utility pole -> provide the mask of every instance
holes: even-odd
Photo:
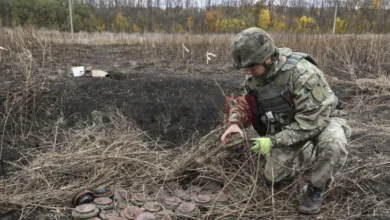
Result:
[[[333,34],[335,34],[336,24],[337,14],[338,4],[338,0],[336,0],[336,4],[334,16],[333,30]]]
[[[69,0],[69,5],[70,19],[71,29],[72,41],[74,39],[73,34],[73,26],[72,11],[71,0]]]

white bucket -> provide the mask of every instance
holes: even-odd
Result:
[[[84,66],[80,66],[76,67],[72,67],[72,71],[75,78],[76,77],[83,76],[84,74]]]

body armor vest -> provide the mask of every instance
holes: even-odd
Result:
[[[279,70],[275,77],[270,83],[262,85],[258,85],[250,83],[246,86],[246,88],[250,94],[255,96],[256,101],[255,120],[253,125],[256,131],[261,135],[271,134],[272,135],[281,131],[283,126],[287,125],[295,121],[295,108],[291,92],[288,89],[288,83],[292,73],[291,69],[295,67],[299,60],[306,59],[310,62],[316,65],[315,61],[308,54],[293,52],[289,57],[288,55],[286,62]]]

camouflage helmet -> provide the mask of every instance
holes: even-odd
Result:
[[[261,29],[256,27],[252,27],[244,30],[235,36],[232,42],[231,47],[231,55],[233,59],[235,67],[239,69],[244,68],[256,64],[262,64],[277,51],[277,49],[272,39],[267,32]]]

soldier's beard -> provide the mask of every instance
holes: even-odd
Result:
[[[275,68],[276,70],[276,62],[274,61],[268,64],[263,64],[263,65],[265,69],[264,73],[259,76],[255,76],[256,80],[260,82],[264,82],[265,81],[269,78],[273,78],[273,77],[276,73]]]

